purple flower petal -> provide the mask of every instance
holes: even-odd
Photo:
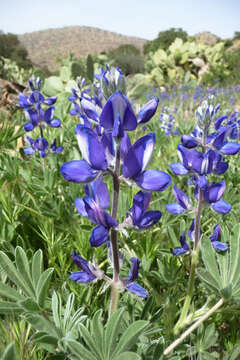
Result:
[[[157,170],[151,169],[145,171],[139,175],[134,177],[133,179],[140,188],[147,191],[164,191],[171,183],[171,177],[167,173]]]
[[[183,146],[189,149],[197,147],[199,144],[197,140],[191,136],[189,135],[182,135],[181,137],[181,141]]]
[[[170,167],[174,174],[179,175],[184,175],[188,174],[188,171],[183,164],[179,163],[172,163],[170,166]]]
[[[148,291],[142,287],[138,284],[134,282],[131,282],[126,284],[126,289],[138,296],[143,298],[147,298],[149,295]]]
[[[28,147],[24,149],[24,153],[28,154],[26,155],[31,155],[35,153],[35,151],[32,147]]]
[[[215,250],[224,251],[226,251],[228,249],[228,245],[224,243],[217,241],[212,241],[212,245]]]
[[[112,95],[107,101],[103,108],[102,112],[100,116],[100,125],[107,130],[112,130],[114,126],[114,122],[117,116],[119,116],[121,121],[123,125],[123,129],[128,131],[133,130],[137,127],[137,120],[130,103],[126,97],[120,92],[122,91],[118,91]]]
[[[173,192],[174,196],[177,201],[184,209],[188,209],[190,206],[190,202],[188,196],[181,190],[175,186],[173,186]]]
[[[211,204],[211,206],[215,211],[220,213],[222,214],[226,214],[230,212],[232,208],[232,206],[230,204],[223,200],[220,200],[216,202]]]
[[[210,240],[213,241],[217,241],[219,238],[221,234],[221,229],[219,224],[217,224],[214,228],[212,235],[210,236]]]
[[[129,271],[128,280],[130,282],[132,282],[136,280],[138,276],[139,267],[140,263],[139,259],[135,257],[132,257],[130,260],[132,263],[131,267]]]
[[[144,213],[147,209],[149,205],[152,194],[150,192],[146,193],[148,192],[139,191],[134,197],[133,202],[133,206],[130,210],[130,212],[132,212],[133,219],[133,223],[136,224],[138,223]]]
[[[88,214],[86,210],[85,205],[83,198],[75,198],[74,200],[76,208],[77,208],[77,210],[81,216],[86,217],[88,217]]]
[[[102,225],[98,225],[92,230],[90,238],[90,245],[93,247],[98,247],[102,245],[103,243],[107,242],[108,236],[109,231]]]
[[[160,219],[162,214],[160,213],[162,212],[155,210],[157,211],[149,211],[144,214],[143,215],[141,219],[136,223],[133,222],[133,224],[137,226],[141,229],[147,229],[151,227],[157,223]]]
[[[240,144],[233,142],[228,142],[220,148],[220,150],[223,154],[228,155],[233,155],[237,154],[240,150]]]
[[[24,130],[27,132],[29,132],[33,130],[34,128],[34,124],[31,122],[29,122],[24,125]]]
[[[166,205],[166,210],[173,214],[179,214],[183,213],[186,209],[183,207],[178,203],[171,203]]]
[[[128,178],[132,178],[140,173],[145,170],[147,166],[151,159],[154,148],[155,142],[155,133],[151,133],[139,139],[135,142],[133,146],[131,146],[127,154],[124,159],[122,170],[124,177]]]
[[[225,181],[221,181],[221,182],[207,186],[204,190],[204,200],[209,203],[214,203],[220,200],[223,195],[225,191],[226,186]]]
[[[87,183],[92,181],[97,177],[98,173],[99,172],[95,170],[90,167],[88,163],[84,160],[74,160],[69,162],[65,163],[61,166],[60,171],[65,180],[80,183]]]
[[[109,201],[110,201],[109,197],[109,193],[106,185],[103,180],[96,180],[85,186],[85,191],[86,195],[92,197],[97,203],[101,208],[106,209],[109,205]]]
[[[177,256],[181,255],[186,253],[187,251],[181,247],[177,247],[172,250],[172,255]]]
[[[80,282],[85,283],[93,281],[97,277],[93,274],[84,272],[85,271],[78,271],[74,272],[70,272],[69,275],[70,279],[76,282]]]
[[[97,122],[99,122],[99,117],[97,112],[96,109],[95,105],[90,101],[89,101],[84,98],[81,100],[81,104],[84,111],[87,116],[91,119]]]
[[[156,112],[158,106],[159,100],[159,99],[155,97],[152,99],[141,108],[138,114],[137,119],[138,124],[147,122],[153,117]]]
[[[52,127],[55,128],[59,128],[61,125],[61,121],[57,119],[55,119],[51,120],[48,124]]]
[[[108,165],[107,163],[107,159],[106,159],[104,146],[100,143],[97,136],[93,130],[82,125],[78,124],[75,131],[77,135],[78,144],[83,157],[92,167],[93,169],[98,170],[106,170]]]

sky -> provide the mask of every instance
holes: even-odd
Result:
[[[41,0],[37,1],[31,0],[0,0],[0,30],[17,34],[53,28],[76,25],[84,26],[91,26],[111,31],[130,36],[135,36],[151,40],[157,37],[158,33],[171,28],[181,28],[186,31],[189,35],[193,35],[203,31],[209,31],[217,35],[222,38],[228,38],[232,37],[235,31],[240,31],[240,0],[123,0]]]

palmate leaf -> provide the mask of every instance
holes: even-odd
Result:
[[[202,252],[202,256],[205,267],[205,269],[198,269],[198,273],[199,277],[203,282],[207,288],[226,300],[226,301],[231,300],[236,302],[240,302],[240,260],[239,262],[240,254],[240,224],[236,224],[233,229],[233,234],[230,236],[228,231],[224,228],[224,242],[229,243],[229,248],[225,253],[216,252],[213,248],[209,239],[203,239],[201,246]]]
[[[116,355],[120,355],[121,353],[127,351],[134,344],[141,333],[146,329],[150,322],[142,320],[138,320],[130,325],[124,332],[119,340],[119,342],[115,349],[115,350],[112,356],[115,357]]]
[[[146,329],[149,323],[150,322],[140,320],[135,322],[129,326],[126,325],[125,320],[123,326],[123,319],[124,309],[118,309],[110,318],[105,326],[103,326],[101,318],[102,314],[102,310],[96,312],[92,320],[89,320],[89,329],[81,323],[79,326],[79,330],[82,342],[81,344],[67,336],[63,339],[65,346],[69,348],[70,352],[76,356],[76,359],[97,360],[120,360],[124,359],[139,360],[140,356],[130,351],[132,346],[136,344],[137,339]]]
[[[0,251],[0,269],[16,287],[16,289],[6,284],[0,284],[0,295],[15,302],[12,303],[14,310],[19,307],[27,311],[39,311],[40,309],[45,307],[53,268],[49,268],[43,272],[43,260],[42,251],[38,250],[33,256],[32,260],[28,260],[26,253],[21,247],[17,246],[15,250],[15,263],[7,256],[5,252]],[[4,310],[4,305],[0,310],[0,312]]]

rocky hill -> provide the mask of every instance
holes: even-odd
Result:
[[[142,50],[144,44],[146,40],[141,38],[126,36],[116,33],[92,27],[82,26],[71,26],[61,28],[44,30],[20,35],[18,37],[21,43],[27,50],[31,61],[35,64],[42,67],[46,67],[51,71],[56,70],[59,66],[56,61],[56,59],[68,56],[70,53],[74,53],[76,57],[85,57],[89,54],[95,54],[113,49],[123,44],[131,44]]]

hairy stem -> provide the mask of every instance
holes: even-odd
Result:
[[[181,343],[183,342],[186,337],[190,334],[202,323],[209,317],[219,308],[223,305],[224,301],[224,300],[222,297],[210,310],[209,309],[205,315],[204,315],[191,326],[177,339],[167,348],[165,350],[163,354],[166,356],[167,355],[176,347]]]
[[[118,242],[117,231],[112,227],[110,237],[112,253],[113,265],[113,275],[112,290],[112,294],[110,310],[110,316],[117,308],[119,294],[118,296],[118,287],[120,267],[119,264],[118,246]],[[120,144],[117,144],[116,149],[116,158],[114,170],[112,174],[113,184],[113,190],[112,209],[111,216],[116,219],[117,217],[119,197],[120,183],[119,184],[120,166]]]
[[[196,214],[195,224],[194,235],[194,248],[192,254],[191,267],[188,285],[186,298],[182,309],[180,317],[177,323],[174,328],[174,334],[177,334],[181,329],[184,325],[185,320],[188,314],[189,309],[191,302],[193,294],[194,286],[195,274],[198,258],[198,253],[200,238],[200,222],[202,210],[203,202],[203,192],[200,188],[199,190],[198,203]]]

